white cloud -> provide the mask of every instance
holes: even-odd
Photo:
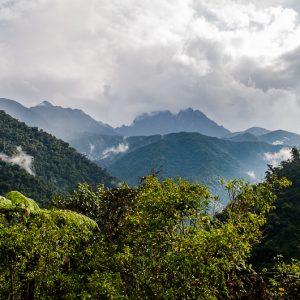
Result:
[[[93,153],[95,149],[95,145],[90,143],[89,146],[90,150],[90,154],[92,154]]]
[[[290,71],[291,66],[286,66],[283,56],[300,46],[300,31],[297,1],[285,0],[264,1],[204,0],[154,0],[150,1],[130,0],[13,0],[0,1],[0,96],[21,100],[29,106],[47,99],[55,104],[80,108],[99,120],[116,125],[130,122],[136,115],[146,111],[168,109],[175,111],[190,106],[197,108],[233,130],[255,125],[274,129],[278,127],[293,131],[300,131],[298,117],[300,112],[297,81],[300,75]],[[275,76],[266,76],[271,72],[293,75],[294,87],[287,83],[285,78],[280,78],[280,85],[274,81]],[[259,68],[260,76],[253,75]]]
[[[277,140],[273,142],[272,141],[272,145],[283,145],[284,143],[285,142],[281,140]]]
[[[101,159],[105,159],[112,155],[114,155],[127,152],[129,149],[129,145],[126,143],[121,143],[117,145],[117,146],[109,148],[103,151],[102,154]]]
[[[254,171],[248,171],[247,174],[250,178],[250,179],[255,180],[257,179],[257,177]]]
[[[270,152],[264,153],[264,160],[266,161],[273,166],[278,166],[281,162],[292,158],[291,148],[284,148],[277,152],[272,153]]]
[[[6,154],[2,153],[0,153],[0,160],[2,160],[8,163],[15,165],[17,165],[23,169],[28,173],[31,175],[35,175],[34,171],[33,170],[33,162],[34,158],[23,151],[22,150],[21,146],[18,146],[17,149],[17,153],[11,156],[7,156]]]

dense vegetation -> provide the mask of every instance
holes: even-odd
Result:
[[[0,194],[4,195],[5,194],[12,190],[20,191],[25,194],[36,199],[39,199],[39,202],[42,203],[49,201],[53,195],[60,192],[59,188],[45,181],[40,177],[33,176],[29,174],[18,166],[10,164],[0,160]]]
[[[82,155],[78,153],[66,143],[45,132],[35,127],[31,128],[19,122],[0,110],[0,152],[9,156],[18,155],[17,147],[21,147],[24,152],[34,158],[33,165],[33,170],[36,175],[34,179],[29,173],[27,176],[18,167],[5,168],[3,162],[0,166],[4,169],[0,176],[0,195],[9,190],[18,190],[32,197],[41,196],[37,198],[40,201],[48,199],[50,186],[53,192],[65,192],[72,191],[78,182],[87,182],[94,186],[100,182],[108,186],[112,186],[114,179],[108,173]],[[31,192],[28,185],[25,189],[25,183],[36,183],[40,188],[39,196],[36,191]],[[22,180],[15,180],[22,177]],[[23,181],[24,184],[19,183]],[[17,175],[13,172],[16,171]]]
[[[300,267],[297,263],[286,264],[279,261],[275,268],[258,275],[247,262],[253,244],[257,242],[261,235],[260,227],[266,223],[266,217],[274,202],[276,192],[289,184],[285,179],[279,180],[274,176],[269,176],[268,180],[256,186],[238,181],[229,182],[226,186],[231,201],[222,213],[215,211],[219,201],[210,194],[204,186],[180,180],[174,181],[170,179],[160,182],[154,177],[148,177],[139,187],[131,188],[125,185],[108,190],[101,185],[95,192],[88,184],[80,184],[71,196],[55,198],[50,210],[41,210],[35,202],[18,193],[10,193],[0,200],[0,295],[5,299],[203,299],[297,299],[300,291]]]
[[[275,174],[281,177],[285,177],[292,182],[292,186],[277,193],[278,198],[275,204],[276,208],[271,212],[266,225],[263,229],[263,238],[260,245],[255,248],[254,254],[252,259],[255,265],[262,267],[271,265],[273,257],[281,254],[287,260],[292,258],[300,260],[300,179],[300,155],[298,150],[295,147],[292,152],[294,157],[290,160],[282,162],[280,166],[275,168],[271,167],[271,165],[267,175]]]

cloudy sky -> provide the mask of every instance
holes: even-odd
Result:
[[[57,105],[82,109],[97,119],[115,125],[130,123],[135,116],[144,112],[169,109],[174,112],[187,107],[197,108],[219,123],[232,130],[240,130],[254,125],[274,129],[281,128],[300,133],[300,0],[294,0],[86,0],[0,0],[0,96],[17,100],[28,107],[47,100]]]

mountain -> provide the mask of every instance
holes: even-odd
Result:
[[[275,145],[295,146],[300,147],[300,135],[290,132],[282,130],[276,130],[260,136],[259,137],[260,140]]]
[[[231,139],[237,136],[246,135],[244,134],[249,134],[254,136],[258,136],[269,133],[271,131],[261,127],[252,127],[243,131],[233,132],[226,135],[223,137],[226,138]]]
[[[256,136],[257,136],[269,133],[271,131],[264,128],[258,127],[252,127],[244,131],[244,133],[248,133],[253,135]]]
[[[67,142],[74,138],[83,133],[93,133],[111,135],[115,135],[114,129],[108,125],[102,123],[95,120],[81,110],[77,109],[65,108],[59,106],[55,106],[48,102],[46,100],[40,104],[36,106],[30,108],[30,112],[31,111],[37,114],[45,119],[50,120],[52,125],[50,128],[42,128]]]
[[[300,135],[290,132],[282,130],[278,130],[274,131],[270,131],[264,134],[260,135],[256,135],[247,131],[236,133],[229,135],[226,136],[226,139],[233,141],[243,142],[244,141],[258,141],[268,143],[274,145],[278,145],[294,147],[294,146],[299,147],[300,147]]]
[[[269,175],[274,173],[279,177],[285,177],[291,181],[292,185],[288,188],[276,193],[278,198],[275,204],[275,210],[271,211],[266,225],[263,230],[264,234],[260,244],[255,247],[251,260],[253,264],[262,268],[272,265],[274,263],[273,258],[279,255],[283,255],[283,258],[287,261],[293,258],[294,259],[300,260],[300,187],[300,156],[299,151],[294,148],[292,152],[294,156],[289,160],[281,163],[280,167],[269,169]]]
[[[132,185],[136,185],[139,181],[139,178],[149,174],[154,170],[160,170],[163,177],[170,177],[175,178],[178,176],[189,179],[193,181],[199,181],[207,183],[211,185],[215,185],[220,177],[229,178],[241,177],[251,180],[259,180],[262,176],[263,178],[267,163],[265,153],[274,153],[280,151],[281,146],[276,146],[260,142],[235,142],[206,136],[196,133],[186,133],[182,132],[165,135],[158,135],[146,137],[131,137],[121,140],[114,140],[114,146],[108,143],[108,139],[104,137],[107,143],[102,152],[97,155],[99,164],[105,165],[112,174]]]
[[[28,108],[13,100],[1,98],[0,101],[0,110],[2,110],[13,117],[25,123],[29,126],[36,126],[66,141],[69,141],[85,133],[92,133],[112,135],[117,135],[113,128],[108,125],[102,123],[95,120],[81,110],[61,107],[52,105],[49,101],[45,101],[36,106]]]
[[[256,141],[256,142],[260,141],[258,137],[250,133],[245,132],[235,135],[233,135],[229,138],[228,139],[232,141],[238,142],[253,141],[253,142]]]
[[[43,128],[50,127],[50,124],[42,117],[38,114],[16,101],[3,98],[0,98],[0,110],[2,110],[14,118],[26,123],[29,126],[36,126],[40,128]]]
[[[29,196],[36,197],[37,187],[41,188],[40,190],[43,195],[43,201],[49,200],[49,191],[53,189],[53,193],[65,193],[73,190],[78,182],[87,182],[95,186],[100,183],[110,186],[114,185],[115,179],[104,170],[77,152],[66,143],[45,132],[35,127],[32,128],[18,121],[2,111],[0,111],[0,159],[1,163],[0,188],[0,194],[3,194],[10,190],[15,189],[25,193]],[[26,181],[32,184],[25,185]]]
[[[148,145],[161,139],[161,135],[147,136],[136,136],[130,137],[116,136],[112,136],[92,134],[86,134],[71,141],[70,144],[78,151],[86,156],[91,160],[100,162],[101,165],[108,166],[114,161],[128,152],[144,146]]]
[[[148,114],[144,114],[136,118],[130,126],[124,126],[114,129],[120,134],[126,136],[146,136],[158,134],[164,134],[180,132],[197,132],[206,135],[216,137],[222,137],[230,133],[230,131],[219,125],[205,116],[202,112],[189,108],[185,110],[181,110],[178,114],[174,114],[169,111],[165,111],[153,112]]]

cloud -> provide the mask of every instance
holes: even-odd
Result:
[[[93,153],[95,149],[95,145],[91,143],[89,145],[90,154],[92,154]]]
[[[109,157],[110,156],[118,154],[127,152],[129,149],[129,145],[126,143],[121,143],[116,146],[109,148],[103,151],[102,154],[101,159],[105,159]]]
[[[283,0],[266,1],[202,0],[154,0],[150,1],[128,0],[63,0],[8,0],[0,2],[0,84],[1,96],[19,100],[29,106],[46,99],[58,105],[80,108],[99,120],[115,125],[130,123],[135,116],[148,111],[167,109],[174,111],[191,106],[200,110],[230,129],[237,130],[255,125],[275,129],[279,128],[300,132],[299,115],[299,65],[297,57],[300,47],[299,1]]]
[[[284,143],[284,141],[282,140],[277,140],[273,142],[272,141],[272,145],[283,145]]]
[[[264,160],[266,161],[273,166],[278,166],[281,162],[292,158],[291,148],[284,148],[277,152],[272,153],[270,152],[264,153]]]
[[[31,175],[35,175],[34,171],[33,170],[33,162],[34,158],[31,156],[27,154],[22,150],[21,146],[18,146],[17,149],[17,153],[11,156],[7,156],[6,154],[2,153],[0,153],[0,160],[4,161],[13,165],[17,165],[23,169],[28,173]]]
[[[254,171],[248,171],[247,174],[250,178],[250,179],[255,180],[257,180],[257,177]]]

